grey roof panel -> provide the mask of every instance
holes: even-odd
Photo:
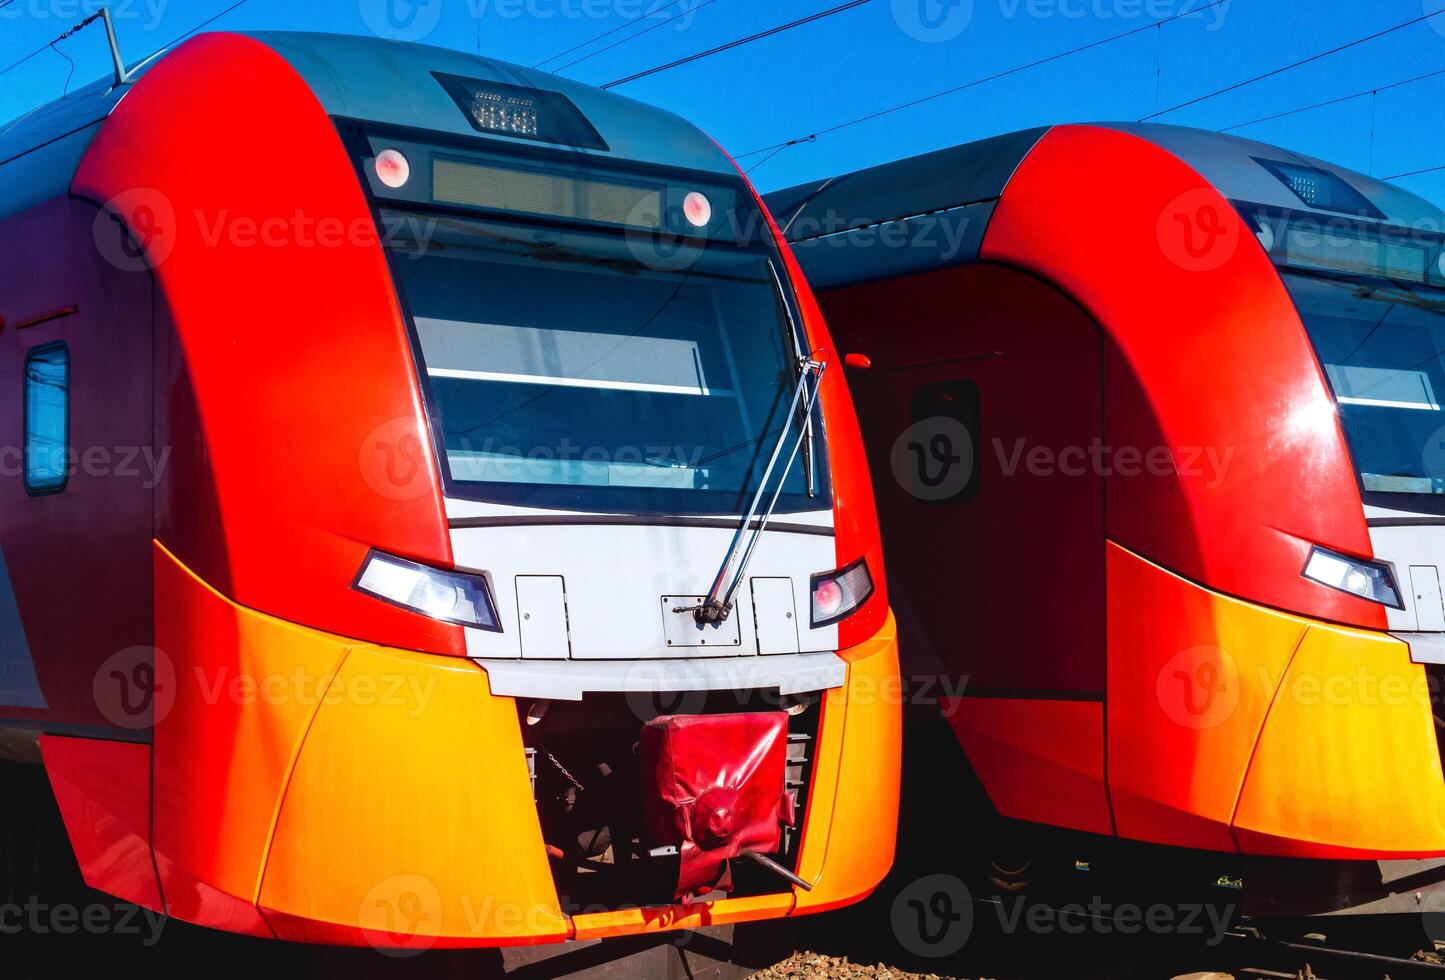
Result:
[[[998,199],[1022,160],[1047,130],[1036,129],[992,138],[774,192],[766,197],[812,283],[827,288],[974,261],[992,208],[960,227],[955,237],[960,247],[919,247],[922,220],[962,204]],[[1298,164],[1318,168],[1345,181],[1382,213],[1388,224],[1436,234],[1445,230],[1445,211],[1407,190],[1327,162],[1262,143],[1208,131],[1159,124],[1105,123],[1096,125],[1136,136],[1174,154],[1234,202],[1319,214],[1323,220],[1340,214],[1310,207],[1259,160]],[[879,239],[847,231],[861,226],[909,235],[907,247],[876,247]]]
[[[716,144],[695,126],[672,113],[559,76],[450,49],[350,35],[286,32],[254,32],[247,35],[265,43],[289,62],[308,83],[329,114],[468,137],[537,146],[535,142],[494,134],[479,134],[431,73],[438,72],[556,92],[571,100],[608,143],[610,150],[578,150],[591,155],[679,167],[736,176],[736,169]]]
[[[903,276],[975,261],[996,201],[983,202],[794,242],[790,245],[809,283],[817,290]]]
[[[1021,161],[1048,129],[1038,128],[997,136],[770,193],[766,200],[790,242],[998,198]]]
[[[1401,187],[1325,161],[1268,144],[1206,130],[1160,124],[1112,123],[1102,125],[1146,139],[1182,160],[1233,201],[1319,214],[1323,218],[1337,216],[1335,212],[1312,209],[1256,160],[1260,159],[1296,163],[1320,169],[1340,177],[1383,213],[1387,224],[1423,230],[1445,230],[1445,212],[1417,195]]]
[[[307,82],[329,114],[480,138],[431,72],[435,71],[533,87],[562,94],[574,103],[609,143],[609,151],[578,151],[627,161],[663,164],[735,177],[736,169],[723,152],[699,129],[672,113],[557,76],[448,49],[357,36],[294,32],[255,32],[247,35],[269,46],[289,62]],[[89,140],[131,87],[115,88],[109,75],[60,99],[42,105],[0,126],[0,218],[66,192]],[[136,78],[170,53],[162,50],[131,70]],[[500,135],[481,137],[499,142],[527,142]]]

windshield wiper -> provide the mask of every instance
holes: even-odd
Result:
[[[775,287],[777,301],[787,320],[796,358],[800,364],[805,363],[808,359],[803,350],[801,332],[795,320],[776,264],[770,261],[768,265]],[[805,435],[803,446],[804,464],[806,471],[807,489],[809,497],[816,496],[817,491],[815,465],[814,441],[811,404],[805,408],[803,420]]]
[[[795,439],[779,480],[766,509],[754,528],[753,523],[775,467],[790,434],[791,423],[801,403],[809,420],[821,386],[821,379],[826,363],[804,354],[799,360],[800,368],[797,390],[785,416],[786,420],[748,509],[736,531],[707,595],[699,605],[672,608],[675,613],[692,612],[696,621],[703,625],[724,622],[731,613],[736,593],[742,582],[755,547],[773,513],[801,446],[810,438],[810,428],[805,425]],[[810,389],[808,382],[811,375],[813,381]]]

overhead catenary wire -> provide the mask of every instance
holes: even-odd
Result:
[[[1438,69],[1427,73],[1345,95],[1223,127],[1216,131],[1223,133],[1346,102],[1422,81],[1436,76],[1445,75],[1445,69]]]
[[[558,73],[631,41],[635,40],[683,17],[693,15],[699,10],[711,5],[716,0],[702,0],[697,6],[648,26],[637,32],[558,67],[552,71]]]
[[[1209,9],[1229,4],[1234,0],[1212,0],[1163,19],[996,72],[944,90],[891,106],[816,131],[810,134],[740,153],[735,158],[739,159],[815,140],[820,137],[1000,79],[1032,69],[1148,31],[1156,29],[1165,24],[1187,17],[1196,16]]]
[[[1441,171],[1445,171],[1445,164],[1430,167],[1392,175],[1380,178],[1382,180],[1393,180],[1421,175]]]
[[[538,69],[549,62],[557,60],[635,25],[640,21],[654,17],[687,1],[685,0],[674,0],[639,17],[627,21],[621,25],[604,32],[552,55],[535,63],[531,67]]]
[[[247,3],[250,0],[236,0],[231,4],[180,35],[179,35],[146,56],[148,58],[153,56],[156,52],[172,47],[209,26],[216,21]]]
[[[97,12],[80,21],[56,37],[48,41],[16,61],[0,70],[0,76],[4,75],[26,63],[51,48],[54,44],[71,36],[86,26],[102,17],[101,13]]]
[[[48,50],[53,49],[53,45],[70,37],[82,29],[103,16],[98,10],[59,35],[0,70],[0,77],[26,63]],[[157,51],[171,47],[248,2],[250,0],[236,0],[232,4],[158,48]],[[1,9],[15,0],[4,0],[0,5]]]
[[[608,89],[647,77],[770,37],[868,4],[874,0],[848,0],[850,1],[813,14],[694,54],[605,83],[600,88]]]
[[[1345,51],[1418,24],[1437,16],[1445,15],[1445,9],[1416,17],[1396,25],[1333,47],[1329,49],[1193,98],[1142,117],[1138,121],[1145,122],[1212,99]]]

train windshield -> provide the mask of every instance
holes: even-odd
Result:
[[[448,493],[461,497],[534,507],[639,514],[735,514],[745,509],[777,440],[802,437],[802,419],[789,411],[799,378],[798,348],[770,251],[760,247],[683,244],[680,250],[661,247],[649,236],[551,227],[457,216],[398,212],[386,216],[394,269],[413,322],[435,436],[443,454]],[[799,454],[779,497],[778,511],[818,510],[829,507],[815,438]]]
[[[1422,282],[1321,271],[1282,270],[1284,281],[1294,299],[1335,396],[1340,418],[1365,490],[1372,493],[1445,494],[1445,351],[1445,289]]]

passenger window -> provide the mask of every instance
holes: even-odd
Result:
[[[26,490],[32,494],[56,493],[63,490],[68,480],[69,402],[69,354],[64,344],[52,344],[29,351],[25,364],[25,433],[24,454]]]

